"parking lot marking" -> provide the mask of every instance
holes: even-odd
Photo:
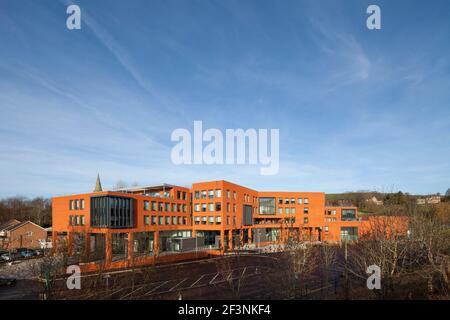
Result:
[[[202,275],[190,286],[191,288],[196,284],[204,277],[207,275],[205,274]]]
[[[170,280],[166,281],[163,282],[159,285],[155,287],[151,290],[144,294],[144,295],[148,295],[160,288],[166,284],[170,282]]]
[[[169,291],[172,291],[177,287],[188,279],[189,278],[186,278],[182,280],[176,284],[176,285],[169,289]]]

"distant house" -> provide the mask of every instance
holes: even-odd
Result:
[[[416,199],[416,203],[419,205],[432,204],[436,204],[441,202],[441,197],[439,196],[431,196],[424,198],[420,198]]]
[[[383,205],[383,201],[382,200],[378,200],[374,195],[372,198],[366,200],[366,202],[372,203],[379,206]]]
[[[28,248],[33,249],[42,248],[42,243],[47,243],[47,230],[36,224],[30,221],[21,222],[17,220],[13,219],[1,225],[0,226],[0,248],[8,250],[12,249],[23,248]]]

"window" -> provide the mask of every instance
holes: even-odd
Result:
[[[358,228],[356,227],[341,227],[340,236],[341,236],[341,240],[346,241],[353,241],[358,239]]]
[[[72,226],[74,225],[74,217],[75,216],[71,215],[69,217],[69,225]]]
[[[26,235],[30,237],[34,234],[33,233],[32,231],[28,231],[27,233],[26,231]]]
[[[283,199],[282,198],[278,198],[278,204],[283,204]]]
[[[304,214],[308,214],[309,212],[309,208],[304,208]]]
[[[278,213],[281,214],[283,213],[283,208],[278,208]]]
[[[206,190],[202,190],[201,193],[201,197],[202,199],[206,199],[207,197],[207,191]]]
[[[274,198],[270,198],[263,197],[259,198],[259,213],[264,215],[265,214],[271,215],[276,213],[276,203],[275,205],[276,199]]]
[[[79,225],[80,223],[80,218],[77,214],[77,216],[75,216],[75,225]]]
[[[170,212],[171,207],[170,204],[171,203],[166,203],[165,206],[165,210],[166,212]]]
[[[70,210],[74,210],[74,200],[70,200]]]
[[[177,204],[172,204],[172,212],[177,212]]]
[[[202,212],[206,212],[207,206],[206,204],[201,204],[201,210]]]
[[[226,211],[229,212],[230,212],[230,203],[227,203],[227,207]]]
[[[158,203],[159,211],[163,212],[161,211],[164,211],[164,204],[161,202]]]
[[[291,204],[295,204],[295,198],[291,198]]]
[[[177,224],[177,218],[178,217],[174,216],[172,218],[172,224],[175,225]]]
[[[296,208],[291,208],[291,214],[296,214]]]
[[[309,204],[309,198],[304,198],[304,204]]]
[[[332,210],[331,213],[332,215],[336,215],[336,210]]]
[[[180,215],[178,218],[178,224],[182,224],[182,218]]]
[[[196,225],[200,224],[200,217],[196,216],[195,218],[194,216],[194,222]]]
[[[159,216],[159,225],[164,225],[164,217],[163,216]]]
[[[209,203],[208,206],[209,213],[210,212],[214,212],[214,204],[213,203]]]
[[[233,191],[233,199],[236,200],[236,193],[237,192]]]
[[[216,189],[216,198],[221,198],[221,190],[220,189]]]
[[[233,204],[233,212],[236,213],[236,204]]]
[[[157,211],[157,203],[154,201],[152,201],[151,204],[151,210],[153,211]]]
[[[182,205],[180,204],[177,205],[178,212],[182,212],[183,210],[182,209]]]
[[[230,218],[228,215],[226,218],[226,224],[229,225],[230,223]]]
[[[187,211],[187,205],[183,205],[183,212],[186,213]]]
[[[221,224],[221,216],[216,216],[216,224]]]
[[[302,204],[302,202],[303,202],[301,197],[299,198],[298,199],[298,204]]]
[[[309,222],[308,218],[309,217],[304,217],[304,224],[308,224],[308,220]]]
[[[150,224],[150,217],[146,215],[145,217],[144,215],[144,225],[146,226]]]
[[[144,201],[144,210],[147,211],[149,210],[149,201]]]
[[[230,197],[230,190],[228,190],[226,192],[228,200]]]
[[[83,214],[81,217],[80,215],[80,225],[83,226],[85,225],[85,218]]]
[[[289,204],[290,203],[290,199],[289,198],[285,198],[284,200],[284,204]]]
[[[208,198],[211,198],[209,199],[214,198],[214,190],[208,190]]]
[[[79,208],[79,200],[75,200],[75,210],[78,210]]]
[[[221,203],[220,202],[216,202],[215,206],[215,210],[216,212],[220,212],[221,210]]]
[[[253,207],[250,205],[244,205],[243,210],[243,220],[242,222],[244,226],[248,226],[252,225],[253,221]]]
[[[151,219],[151,223],[152,225],[156,225],[157,223],[157,217],[156,216],[152,216]]]
[[[325,226],[324,229],[325,232],[328,232],[329,231],[329,227],[327,226]]]
[[[194,196],[195,199],[200,199],[200,192],[199,191],[195,191]]]
[[[121,228],[130,228],[134,226],[134,219],[133,209],[135,200],[127,197],[111,196],[96,196],[91,198],[90,203],[90,225],[94,227]]]
[[[81,199],[80,201],[80,205],[81,209],[84,209],[85,207],[84,203],[84,199]]]
[[[214,217],[213,216],[209,216],[208,219],[208,223],[210,224],[214,224]]]
[[[354,209],[342,209],[342,218],[340,218],[344,221],[356,220],[356,210]]]
[[[196,212],[200,212],[200,204],[195,204],[194,207],[194,211]]]
[[[290,214],[290,208],[285,208],[285,214]]]
[[[166,219],[166,224],[169,225],[171,224],[171,220],[169,216],[167,216]]]
[[[201,222],[203,223],[201,224],[206,224],[207,220],[207,217],[205,216],[203,216]]]
[[[177,191],[177,199],[181,200],[181,191]]]

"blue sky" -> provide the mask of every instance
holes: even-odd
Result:
[[[270,190],[342,192],[352,190],[404,191],[412,193],[444,193],[450,184],[450,1],[354,1],[350,0],[278,1],[257,0],[139,1],[32,1],[0,0],[0,197],[16,195],[48,196],[91,191],[98,171],[105,188],[112,187],[118,180],[148,184],[163,182],[189,186],[194,181],[225,179],[259,190]],[[172,165],[170,133],[177,128],[192,129],[194,120],[202,120],[205,128],[278,128],[280,132],[280,168],[278,176],[260,176],[258,166]],[[66,27],[66,7],[69,2],[81,7],[82,30],[69,31]],[[381,6],[382,30],[371,31],[366,28],[366,9],[370,3]]]

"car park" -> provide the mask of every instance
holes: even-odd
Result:
[[[15,284],[16,283],[16,279],[14,278],[9,278],[11,277],[6,278],[4,277],[0,277],[0,287],[5,286],[11,286]]]
[[[33,250],[27,249],[29,250],[25,250],[19,251],[20,256],[24,258],[29,258],[35,256],[35,254],[34,250]]]
[[[10,253],[6,253],[1,255],[0,258],[4,261],[8,261],[8,262],[16,260],[22,258],[22,255],[20,253],[16,252],[12,252]]]

